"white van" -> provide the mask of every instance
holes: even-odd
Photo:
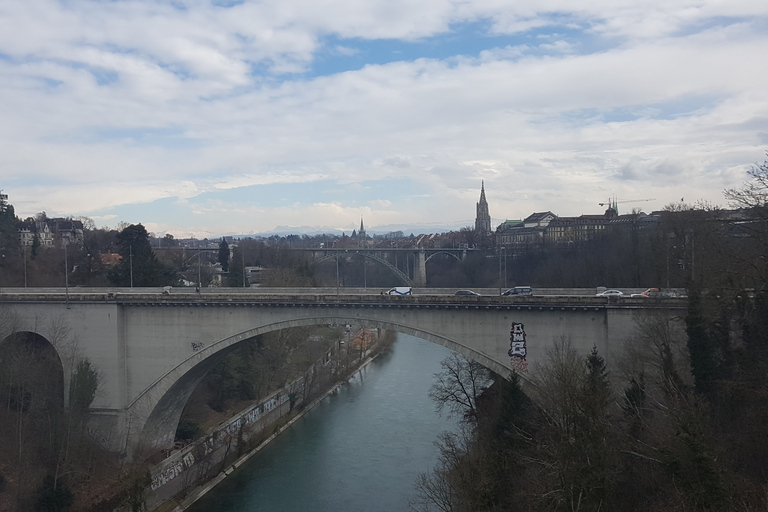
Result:
[[[517,286],[504,292],[501,294],[506,296],[513,295],[533,295],[532,287],[528,286]]]
[[[384,295],[397,295],[399,296],[412,295],[412,287],[396,287],[389,290],[381,292]]]

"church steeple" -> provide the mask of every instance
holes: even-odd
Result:
[[[484,186],[484,181],[481,181],[481,192],[479,201],[476,205],[476,211],[475,230],[478,235],[486,235],[491,233],[491,218],[489,213],[488,204],[486,200]]]
[[[362,217],[361,215],[361,220],[359,232],[357,233],[358,239],[358,247],[365,247],[366,237],[366,235]]]

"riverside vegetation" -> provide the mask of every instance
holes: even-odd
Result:
[[[412,510],[453,512],[504,511],[756,512],[768,510],[768,261],[768,166],[768,162],[751,170],[752,180],[739,189],[726,191],[727,199],[749,214],[739,224],[722,223],[713,210],[680,211],[677,240],[706,246],[695,272],[687,266],[688,310],[683,319],[664,319],[650,312],[636,316],[636,336],[626,341],[622,356],[609,367],[596,349],[587,355],[575,353],[566,337],[556,340],[527,383],[514,373],[506,379],[458,356],[446,360],[432,393],[438,407],[461,416],[464,426],[457,432],[443,434],[439,442],[440,458],[435,470],[420,477]]]

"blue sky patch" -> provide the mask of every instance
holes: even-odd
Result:
[[[491,22],[487,20],[477,22],[454,24],[448,32],[431,37],[411,41],[392,39],[381,39],[369,40],[361,38],[345,39],[331,35],[321,39],[322,49],[315,55],[315,59],[307,75],[311,77],[324,76],[362,68],[366,65],[381,65],[394,62],[413,61],[423,58],[441,60],[445,60],[461,56],[471,58],[477,58],[483,51],[516,46],[528,46],[530,55],[538,55],[551,53],[544,45],[564,40],[570,42],[578,53],[593,51],[605,47],[605,43],[595,37],[569,25],[569,18],[553,16],[551,25],[536,28],[524,33],[512,34],[491,33]]]

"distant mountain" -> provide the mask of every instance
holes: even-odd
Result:
[[[373,226],[365,226],[367,235],[382,235],[393,232],[402,231],[404,235],[442,233],[452,231],[457,231],[464,227],[474,226],[474,220],[449,223],[400,224]],[[342,228],[327,226],[277,226],[271,231],[246,234],[242,235],[232,235],[236,238],[251,236],[266,237],[272,236],[305,235],[315,236],[325,234],[334,235],[351,234],[353,230],[359,229],[359,225]]]

